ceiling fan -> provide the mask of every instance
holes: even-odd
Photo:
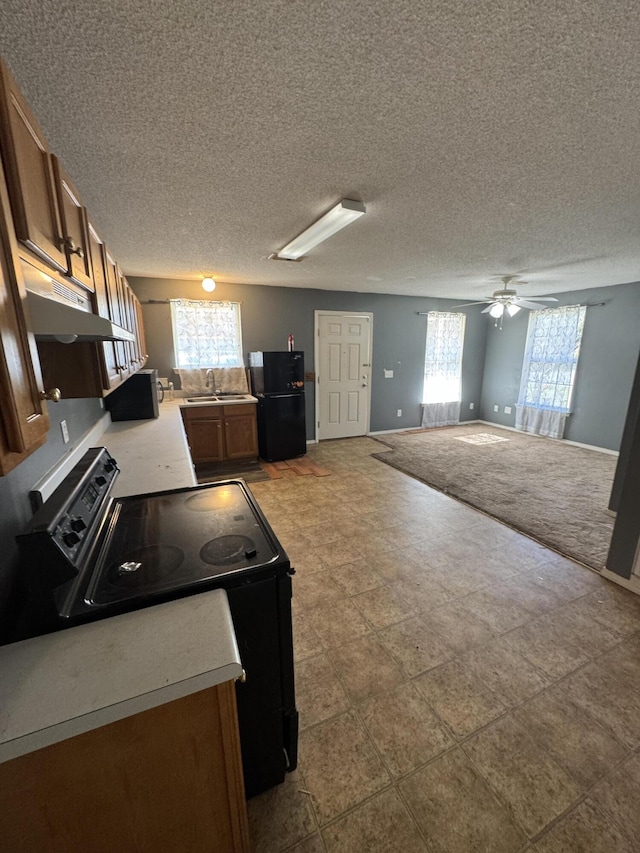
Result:
[[[502,276],[503,287],[493,293],[492,297],[486,297],[479,301],[453,306],[455,308],[459,308],[488,303],[485,309],[480,313],[488,313],[496,319],[501,318],[506,311],[510,316],[514,316],[522,307],[531,310],[539,310],[549,307],[538,303],[547,302],[559,302],[555,297],[518,297],[516,290],[509,284],[520,284],[526,282],[514,282],[515,276]]]

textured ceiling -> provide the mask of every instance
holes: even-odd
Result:
[[[518,273],[529,284],[520,291],[531,296],[640,280],[640,4],[635,0],[439,0],[177,0],[171,4],[156,0],[3,0],[0,16],[0,49],[41,123],[50,144],[73,177],[99,231],[128,274],[188,278],[210,273],[220,281],[437,296],[472,299],[495,291],[501,275]],[[267,254],[276,251],[342,197],[363,199],[368,214],[294,263],[268,261]]]

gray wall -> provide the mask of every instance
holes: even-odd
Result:
[[[640,283],[630,283],[607,288],[593,289],[555,295],[561,305],[581,304],[590,306],[587,311],[573,399],[573,411],[567,422],[565,439],[614,450],[619,450],[640,343]],[[487,335],[485,365],[482,389],[481,418],[502,425],[515,426],[515,404],[518,397],[521,369],[525,346],[529,311],[522,310],[513,318],[505,319],[501,331],[490,322]],[[513,407],[510,416],[504,413],[504,406]],[[495,404],[499,406],[499,413],[492,411]]]
[[[432,310],[449,310],[456,301],[438,299],[294,288],[220,284],[214,294],[217,299],[242,302],[243,351],[286,349],[288,333],[294,334],[295,348],[305,351],[305,369],[314,371],[314,310],[360,311],[373,313],[373,345],[370,430],[375,431],[416,427],[420,424],[427,319],[417,313]],[[130,277],[128,281],[142,302],[150,366],[158,368],[160,375],[167,376],[174,364],[169,304],[146,304],[148,300],[176,298],[202,299],[204,295],[199,282]],[[487,320],[476,312],[468,312],[463,365],[463,393],[462,420],[476,418],[481,392]],[[307,382],[307,438],[314,438],[314,385]],[[384,379],[384,369],[394,369],[394,379]],[[475,410],[469,410],[469,402],[474,402]],[[402,417],[397,417],[397,409],[402,409]]]
[[[0,479],[0,593],[0,642],[4,641],[11,626],[11,615],[8,611],[8,604],[14,592],[17,547],[14,536],[23,529],[32,516],[28,495],[33,486],[76,445],[104,414],[100,399],[76,399],[47,404],[51,424],[46,443],[16,468]],[[63,419],[67,421],[70,439],[69,444],[64,444],[59,424]]]

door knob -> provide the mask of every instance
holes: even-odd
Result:
[[[40,399],[44,400],[46,399],[56,403],[60,401],[61,397],[61,392],[59,388],[53,388],[46,392],[42,390],[39,394]]]

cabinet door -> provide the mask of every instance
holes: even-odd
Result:
[[[193,463],[214,462],[225,460],[223,425],[221,416],[192,419],[185,422],[185,428],[190,449]]]
[[[253,412],[244,414],[226,414],[233,407],[227,406],[225,410],[225,432],[226,458],[231,459],[254,457],[258,455],[256,418],[255,407]]]
[[[78,193],[57,157],[51,155],[54,168],[54,174],[62,227],[62,239],[67,261],[67,275],[91,291],[94,287],[92,279],[86,210],[81,204]]]
[[[125,328],[120,291],[120,277],[117,264],[106,251],[106,263],[105,267],[110,316],[112,322],[121,327]],[[129,375],[126,347],[124,342],[119,341],[112,344],[115,355],[115,368],[120,376],[121,381]]]
[[[49,419],[46,405],[40,398],[42,383],[38,355],[33,335],[27,331],[25,316],[26,295],[17,258],[17,252],[3,170],[0,163],[0,400],[0,474],[5,474],[23,460],[26,456],[44,443],[49,425]]]
[[[5,65],[0,60],[0,137],[16,235],[18,240],[56,269],[65,272],[67,268],[66,259],[62,243],[62,234],[52,166],[47,144],[34,117]]]
[[[136,322],[136,330],[138,349],[140,357],[141,367],[145,364],[148,358],[148,354],[146,348],[146,338],[144,330],[144,322],[141,303],[134,293],[134,303]]]
[[[107,258],[104,244],[93,227],[89,224],[88,229],[89,245],[94,286],[94,309],[99,316],[111,319],[107,278]],[[111,390],[122,382],[121,375],[117,368],[117,361],[115,348],[113,342],[109,342],[97,343],[102,379],[102,385],[105,390]]]

